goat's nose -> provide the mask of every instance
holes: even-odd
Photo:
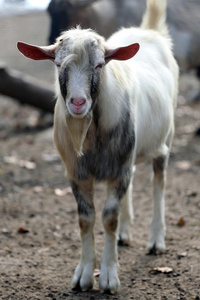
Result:
[[[81,97],[77,98],[71,98],[71,103],[76,106],[79,107],[79,106],[83,106],[85,104],[86,100],[85,98]]]

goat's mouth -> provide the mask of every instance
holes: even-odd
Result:
[[[75,117],[81,118],[85,116],[88,112],[88,104],[86,99],[81,97],[79,98],[71,98],[68,105],[69,111],[72,116]]]

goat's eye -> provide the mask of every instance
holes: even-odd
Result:
[[[95,68],[95,70],[98,70],[102,68],[103,66],[103,64],[99,63],[101,64],[98,64]]]
[[[60,63],[56,63],[57,68],[60,69],[61,64]]]

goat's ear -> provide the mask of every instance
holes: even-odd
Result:
[[[127,60],[133,57],[138,51],[140,47],[138,43],[135,43],[128,46],[122,47],[112,50],[106,50],[105,57],[105,61],[108,62],[113,59],[118,60]]]
[[[31,59],[36,60],[43,60],[47,59],[54,60],[55,58],[55,54],[56,46],[54,45],[47,46],[45,47],[41,47],[28,44],[22,42],[18,42],[17,45],[18,50],[25,56]]]

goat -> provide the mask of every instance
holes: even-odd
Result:
[[[65,32],[58,38],[55,44],[45,47],[34,46],[19,42],[18,49],[27,57],[38,60],[47,59],[54,61],[57,67],[56,76],[56,85],[57,101],[55,109],[54,128],[54,138],[55,144],[65,165],[77,203],[82,246],[82,252],[79,264],[75,270],[72,282],[73,289],[79,287],[84,291],[92,288],[94,282],[93,271],[96,265],[96,259],[93,229],[95,221],[95,212],[93,200],[93,194],[94,182],[102,180],[107,181],[107,197],[102,214],[102,219],[105,231],[105,244],[102,256],[99,284],[101,292],[108,290],[112,293],[116,292],[120,284],[118,274],[117,233],[121,241],[126,243],[131,241],[131,226],[133,219],[132,196],[132,188],[133,166],[148,159],[152,160],[154,173],[153,186],[153,215],[147,247],[150,252],[166,250],[165,241],[164,192],[167,162],[174,132],[174,111],[176,104],[178,85],[178,67],[171,50],[172,47],[165,20],[166,0],[148,0],[147,8],[140,28],[132,28],[122,29],[111,36],[107,41],[95,32],[78,27]]]

